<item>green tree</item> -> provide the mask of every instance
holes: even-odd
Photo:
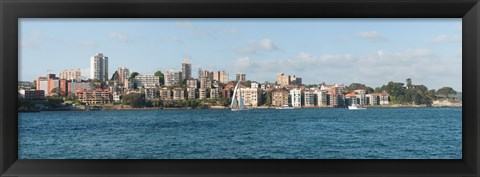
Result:
[[[345,91],[348,92],[354,92],[352,91],[357,90],[361,89],[365,90],[369,93],[373,92],[373,89],[369,87],[368,88],[365,84],[357,83],[353,83],[351,84],[348,86],[347,86]],[[370,91],[372,92],[369,92]]]
[[[438,95],[444,95],[447,99],[449,98],[448,95],[453,95],[457,93],[453,88],[449,87],[444,87],[440,88],[437,92]]]
[[[122,100],[125,104],[130,105],[134,108],[136,108],[145,107],[146,103],[143,94],[135,93],[128,93],[130,94],[123,95],[123,96]]]
[[[422,85],[415,85],[415,90],[417,90],[423,93],[427,92],[428,90],[428,88],[426,86]]]
[[[118,80],[119,76],[118,71],[114,71],[116,72],[113,74],[111,79],[109,80]]]
[[[67,98],[67,100],[76,100],[77,98],[74,93],[68,93]]]
[[[392,96],[397,97],[400,95],[404,95],[405,89],[404,84],[402,83],[396,83],[391,81],[385,86],[381,86],[385,88],[381,90],[384,90]]]
[[[18,98],[17,105],[17,109],[20,110],[30,110],[34,108],[35,106],[35,104],[30,100],[22,98]]]
[[[414,89],[406,89],[404,93],[404,98],[403,103],[412,103],[414,102],[414,98],[417,93]]]
[[[429,99],[426,93],[428,90],[428,88],[426,86],[422,85],[412,85],[411,83],[411,79],[407,79],[407,85],[408,85],[404,92],[404,98],[403,103],[415,104],[418,105],[422,104],[426,104],[428,105],[431,100],[432,99]]]
[[[241,83],[242,84],[247,87],[251,87],[251,81],[249,80],[247,80]]]
[[[436,100],[437,98],[435,89],[431,89],[433,90],[429,90],[426,92],[426,96],[430,98],[432,100]]]
[[[374,93],[374,89],[371,87],[366,87],[365,89],[367,94],[370,93]]]
[[[132,72],[130,76],[130,79],[134,79],[135,77],[139,75],[139,73],[137,72]]]
[[[58,87],[54,87],[56,88],[51,89],[51,94],[52,92],[54,96],[57,96],[59,92],[59,88]]]
[[[265,106],[271,106],[272,104],[272,91],[269,91],[265,92],[263,97],[262,98],[264,99],[263,102]]]
[[[219,103],[223,106],[229,106],[231,102],[231,99],[229,98],[222,98],[220,102],[222,103]]]
[[[60,107],[63,102],[64,101],[60,98],[56,97],[49,97],[48,99],[47,97],[46,104],[47,106],[51,108],[56,108]]]
[[[156,71],[154,74],[154,75],[159,77],[159,81],[161,85],[164,85],[165,81],[164,83],[164,74],[160,71]]]

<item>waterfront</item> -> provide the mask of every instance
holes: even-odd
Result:
[[[238,112],[222,109],[192,110],[147,110],[103,111],[77,111],[26,113],[19,113],[19,159],[26,159],[298,159],[461,159],[461,133],[462,107],[454,108],[371,108],[360,111],[351,111],[347,109],[300,109],[288,110],[260,109]]]

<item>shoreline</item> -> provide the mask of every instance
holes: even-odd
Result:
[[[142,111],[151,110],[199,110],[206,109],[204,110],[211,109],[215,110],[230,109],[227,107],[223,107],[215,106],[217,107],[203,108],[198,108],[186,107],[178,108],[170,107],[164,108],[160,107],[138,108],[114,108],[110,109],[110,108],[105,109],[91,110],[90,111],[119,111],[140,110],[144,110]],[[370,106],[366,108],[456,108],[460,107],[461,108],[463,106],[435,106],[415,105],[390,105],[386,106]],[[17,110],[18,113],[32,113],[46,111],[87,111],[89,110],[77,108],[73,108],[71,109],[57,109],[35,110]],[[323,107],[294,107],[294,109],[341,109],[343,108]],[[275,109],[278,107],[274,107],[260,106],[262,107],[257,107],[251,109]],[[349,109],[346,107],[342,109]]]

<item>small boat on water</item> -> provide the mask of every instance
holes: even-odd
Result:
[[[368,108],[361,106],[360,106],[357,104],[353,104],[350,106],[348,106],[348,109],[351,110],[364,110]]]
[[[276,107],[276,109],[294,109],[294,108],[288,105],[284,105],[280,107]]]

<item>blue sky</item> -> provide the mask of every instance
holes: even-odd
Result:
[[[43,76],[49,71],[57,74],[65,69],[81,69],[84,76],[89,76],[89,58],[99,52],[109,57],[109,72],[110,76],[119,67],[126,67],[133,71],[145,74],[152,74],[158,70],[165,71],[173,68],[179,70],[184,58],[189,57],[193,67],[193,71],[195,78],[198,68],[213,70],[224,70],[230,73],[230,79],[234,79],[234,73],[246,73],[249,80],[275,82],[276,73],[282,72],[288,75],[294,74],[308,84],[329,83],[341,83],[348,84],[358,82],[374,87],[380,86],[390,81],[405,82],[405,78],[411,78],[414,84],[424,84],[430,89],[437,89],[447,85],[458,91],[462,89],[461,60],[461,18],[457,19],[22,19],[19,24],[20,34],[19,39],[20,57],[19,80],[33,81],[37,76]]]

